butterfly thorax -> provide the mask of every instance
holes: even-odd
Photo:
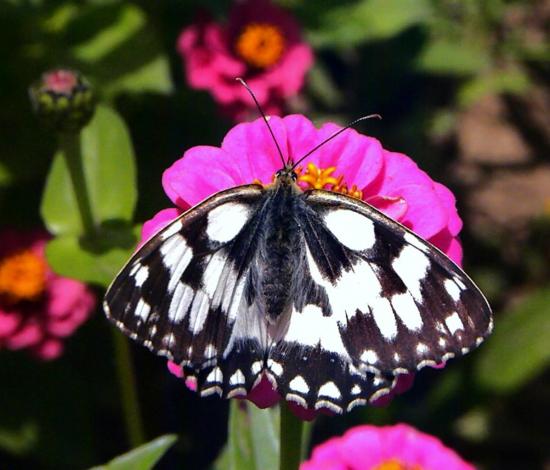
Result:
[[[295,216],[297,209],[297,205],[301,204],[301,191],[295,183],[291,175],[281,172],[272,186],[268,188],[269,196],[268,210],[262,248],[263,252],[261,257],[265,260],[260,277],[260,288],[265,304],[265,313],[269,322],[273,324],[285,313],[290,309],[294,292],[294,279],[297,269],[295,265],[296,254],[300,252],[300,232]]]

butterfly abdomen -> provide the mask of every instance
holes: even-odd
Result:
[[[264,252],[263,258],[265,262],[261,275],[261,291],[265,304],[265,312],[270,323],[274,323],[280,316],[290,308],[295,293],[294,284],[295,273],[297,268],[296,261],[300,249],[301,243],[299,227],[295,219],[295,205],[298,201],[292,188],[288,185],[282,185],[274,190],[271,208],[267,221],[262,245]]]

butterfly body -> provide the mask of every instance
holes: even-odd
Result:
[[[221,191],[189,210],[150,239],[130,260],[108,290],[104,304],[107,316],[130,337],[181,365],[186,375],[196,378],[198,391],[203,395],[217,394],[224,397],[246,395],[265,375],[284,398],[309,408],[342,412],[391,392],[399,374],[412,372],[424,366],[439,364],[478,345],[492,328],[491,311],[484,297],[464,272],[436,248],[364,202],[325,190],[301,191],[292,168],[285,165],[271,185],[252,184]]]

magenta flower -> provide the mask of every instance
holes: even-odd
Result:
[[[177,47],[185,63],[185,70],[188,82],[192,88],[208,90],[226,113],[235,118],[253,106],[249,95],[243,86],[234,80],[237,76],[244,78],[255,92],[259,102],[268,114],[279,114],[286,100],[297,94],[302,87],[306,74],[313,62],[313,54],[309,45],[301,40],[299,26],[292,16],[267,0],[246,0],[240,2],[236,2],[229,15],[229,19],[227,25],[221,25],[212,21],[202,20],[184,29],[180,35]]]
[[[367,425],[354,427],[346,432],[343,436],[330,439],[315,448],[310,459],[300,465],[300,470],[437,470],[441,469],[450,470],[474,470],[473,466],[462,459],[456,452],[444,446],[440,440],[435,437],[421,432],[406,424],[400,424],[392,426],[380,427]]]
[[[0,347],[13,350],[26,349],[45,361],[56,358],[63,352],[63,340],[74,332],[90,315],[95,305],[95,297],[85,285],[77,281],[59,276],[52,272],[45,259],[44,250],[48,235],[42,231],[20,232],[10,229],[0,230]]]
[[[304,188],[311,187],[330,189],[361,198],[407,226],[442,250],[457,263],[461,264],[462,252],[457,236],[463,224],[456,211],[454,196],[446,187],[431,180],[408,156],[384,150],[379,141],[349,129],[311,155],[302,165],[299,182]],[[220,147],[200,146],[191,148],[164,173],[162,182],[165,192],[176,206],[159,212],[143,226],[142,243],[185,210],[218,191],[258,180],[268,184],[281,166],[280,158],[264,121],[259,119],[253,122],[240,124],[229,131]],[[326,124],[318,130],[305,116],[291,115],[283,118],[271,117],[270,124],[284,154],[297,160],[340,127],[334,124]],[[280,398],[265,377],[246,397],[260,407],[273,406]],[[385,405],[395,393],[401,393],[411,386],[414,374],[400,375],[396,386],[390,394],[380,398],[375,404]],[[312,419],[317,412],[289,404],[301,418]],[[181,369],[174,364],[171,369],[181,376]]]

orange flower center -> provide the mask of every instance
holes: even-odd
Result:
[[[262,23],[254,23],[246,26],[239,35],[236,41],[235,46],[237,54],[253,67],[260,68],[266,68],[274,64],[279,60],[285,49],[285,40],[280,30],[276,27],[270,24]]]
[[[45,288],[47,267],[45,261],[30,250],[24,250],[11,254],[0,261],[0,296],[9,303],[14,303],[25,300],[30,301],[35,300],[43,293]]]
[[[318,168],[315,164],[309,162],[306,168],[307,169],[297,168],[298,178],[298,182],[303,189],[327,189],[334,192],[345,194],[358,199],[362,199],[362,191],[358,189],[356,185],[352,185],[350,189],[345,182],[342,175],[338,177],[332,175],[336,171],[336,167],[329,167],[325,169]]]
[[[373,469],[376,470],[423,470],[419,465],[411,465],[403,463],[397,459],[390,459],[380,464]]]

